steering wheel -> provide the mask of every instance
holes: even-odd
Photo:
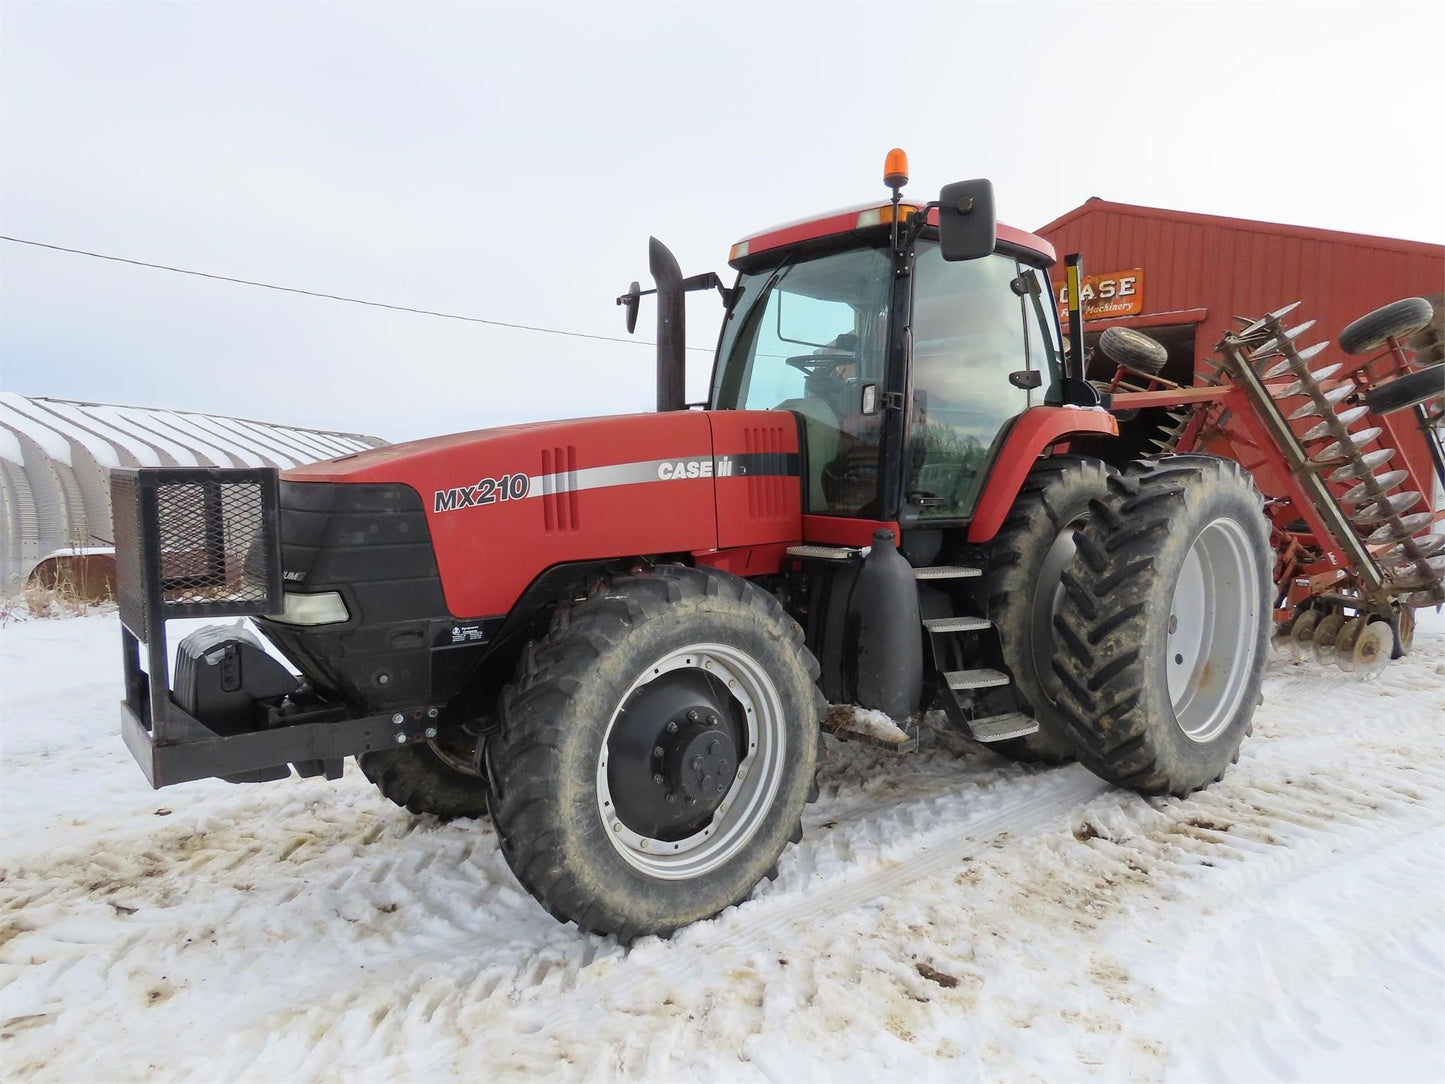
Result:
[[[810,376],[814,376],[829,370],[833,370],[843,365],[858,365],[858,358],[857,354],[841,353],[827,353],[825,354],[806,354],[786,358],[786,364],[799,370]]]

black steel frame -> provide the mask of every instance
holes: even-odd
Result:
[[[143,468],[112,471],[112,500],[116,531],[124,696],[121,706],[123,739],[154,789],[207,777],[280,778],[295,764],[303,775],[339,776],[341,761],[345,756],[429,740],[436,732],[437,707],[425,706],[358,716],[344,705],[318,702],[285,715],[273,709],[267,729],[222,736],[182,709],[172,697],[166,621],[182,618],[256,616],[281,612],[283,604],[277,473],[276,469]],[[226,563],[221,518],[221,486],[237,484],[259,485],[261,508],[259,537],[251,544],[264,550],[251,559],[265,571],[264,593],[255,598],[180,602],[166,599],[157,493],[165,485],[202,485],[207,568],[224,582]],[[141,644],[146,648],[146,666],[141,666]]]

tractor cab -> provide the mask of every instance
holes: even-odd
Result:
[[[985,182],[967,182],[970,213],[961,217],[957,198],[925,206],[894,202],[868,204],[763,231],[732,246],[729,263],[740,273],[724,321],[708,401],[710,409],[787,409],[799,418],[805,454],[804,511],[810,514],[898,522],[901,526],[962,524],[972,517],[991,464],[1012,421],[1030,406],[1063,402],[1062,349],[1046,268],[1055,261],[1051,247],[1041,239],[994,223],[991,191]],[[889,172],[892,180],[906,180],[906,164]]]

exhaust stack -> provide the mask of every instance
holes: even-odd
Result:
[[[656,360],[657,412],[685,410],[685,286],[678,261],[666,246],[654,236],[649,241],[649,268],[655,283],[657,306]]]

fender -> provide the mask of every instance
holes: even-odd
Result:
[[[970,543],[984,544],[994,537],[1012,507],[1027,474],[1039,456],[1050,447],[1076,436],[1119,435],[1116,417],[1101,408],[1040,406],[1027,409],[1019,416],[1005,438],[980,497],[967,537]]]

